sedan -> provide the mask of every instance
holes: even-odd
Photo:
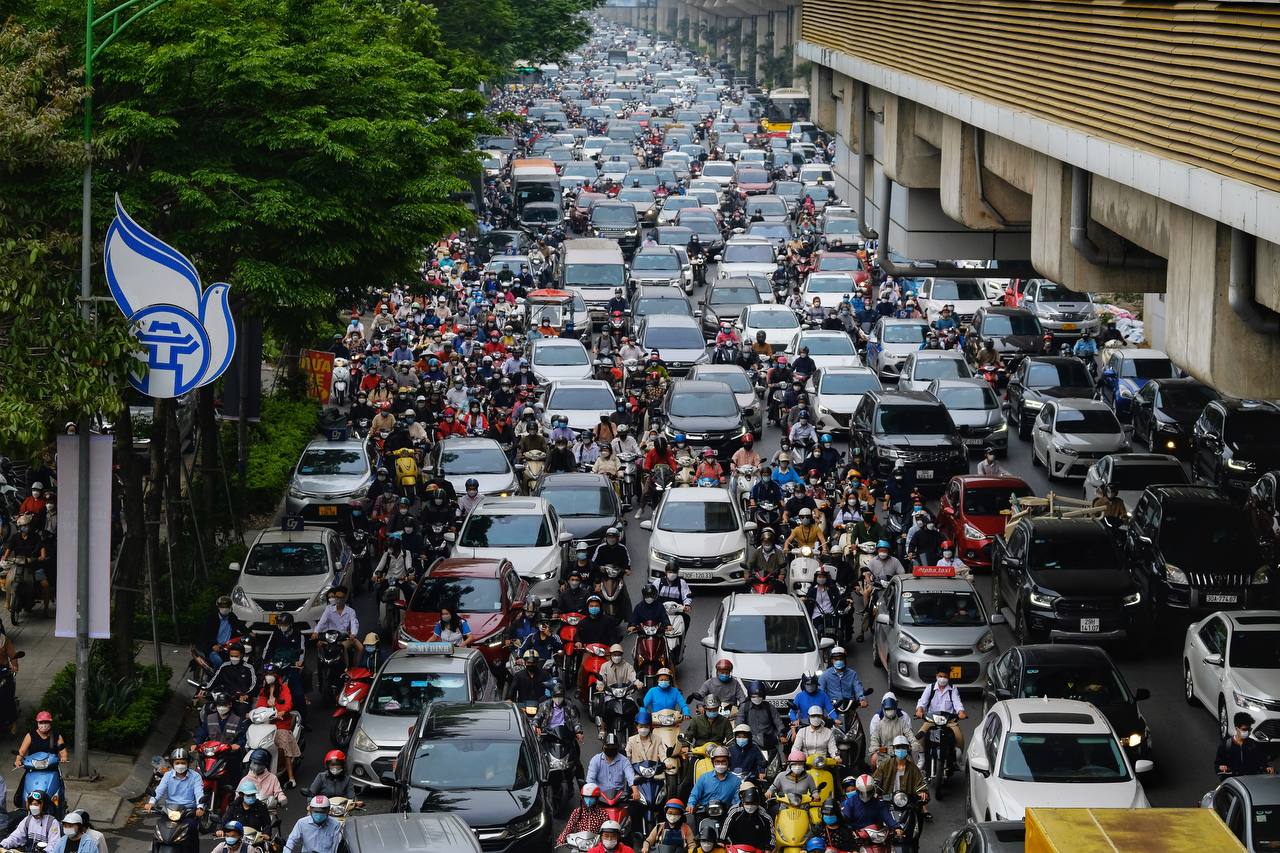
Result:
[[[814,330],[805,330],[796,335],[787,351],[796,355],[803,349],[807,349],[817,368],[830,367],[855,367],[862,366],[862,361],[849,335],[842,331]]]
[[[544,384],[559,380],[584,380],[592,378],[592,362],[585,348],[579,341],[568,338],[543,338],[534,341],[531,348],[530,367],[539,383]]]
[[[721,323],[733,323],[746,307],[758,304],[762,301],[756,287],[750,280],[743,278],[720,278],[711,284],[705,292],[702,320],[703,333],[710,339],[714,339],[719,330]]]
[[[763,406],[751,379],[743,368],[737,365],[723,364],[702,364],[694,367],[689,376],[691,380],[722,382],[728,385],[735,397],[742,414],[747,429],[755,432],[757,436],[763,431]]]
[[[874,371],[866,367],[850,367],[831,367],[819,368],[809,384],[809,389],[814,411],[814,425],[818,432],[849,433],[850,418],[867,391],[880,391],[882,386]]]
[[[544,428],[550,431],[552,417],[559,416],[567,418],[569,427],[580,432],[589,432],[599,424],[602,418],[612,415],[617,403],[612,389],[606,381],[593,379],[580,381],[558,381],[550,383],[547,390],[543,421]]]
[[[1191,706],[1200,705],[1217,717],[1220,738],[1232,734],[1234,714],[1248,712],[1255,720],[1251,736],[1257,743],[1269,745],[1280,739],[1280,632],[1280,610],[1240,610],[1214,613],[1189,625],[1186,630],[1182,655],[1185,699]]]
[[[528,593],[543,598],[553,598],[558,594],[560,577],[568,558],[567,545],[573,538],[550,503],[539,497],[484,497],[466,518],[459,534],[445,533],[446,540],[454,543],[451,556],[457,558],[508,559],[528,585]]]
[[[961,353],[956,350],[924,350],[908,354],[902,365],[899,381],[899,390],[910,391],[925,391],[933,380],[942,379],[946,380],[967,379],[971,378],[972,374]]]
[[[313,441],[307,447],[296,466],[286,496],[285,515],[299,515],[313,523],[336,524],[344,520],[350,501],[364,498],[374,478],[364,441]]]
[[[844,299],[850,298],[855,286],[849,277],[839,272],[815,272],[809,274],[801,288],[801,298],[806,307],[810,306],[816,297],[823,308],[833,311],[838,308]]]
[[[744,565],[748,533],[756,528],[755,522],[744,522],[736,503],[725,488],[678,488],[665,491],[653,519],[642,520],[640,527],[651,532],[648,556],[648,574],[652,577],[661,577],[669,561],[675,561],[683,579],[695,586],[741,586],[746,576]]]
[[[572,535],[575,542],[585,542],[592,548],[603,540],[607,529],[613,526],[626,533],[622,505],[611,481],[606,475],[582,472],[566,473],[547,474],[540,480],[536,491],[537,495],[547,500],[556,511],[565,527]]]
[[[880,318],[871,332],[866,348],[867,365],[874,369],[881,380],[896,380],[902,363],[910,353],[918,351],[930,328],[923,320]]]
[[[1084,477],[1092,461],[1111,453],[1128,450],[1129,442],[1114,413],[1099,401],[1074,399],[1053,401],[1045,404],[1037,418],[1033,435],[1033,464],[1046,467],[1048,479]]]
[[[651,226],[655,224],[658,212],[658,203],[654,191],[641,187],[626,187],[617,192],[617,200],[632,204],[642,224],[646,226]]]
[[[450,482],[456,494],[463,495],[467,480],[474,479],[478,481],[480,495],[501,495],[514,494],[518,489],[516,475],[507,455],[496,440],[480,437],[452,437],[434,445],[427,461],[427,467]]]
[[[1000,457],[1006,455],[1008,450],[1008,428],[1001,403],[988,383],[980,379],[935,379],[926,386],[925,391],[941,401],[947,408],[967,448],[981,450],[987,447],[993,448]]]
[[[1205,808],[1212,808],[1227,828],[1250,853],[1259,853],[1280,849],[1280,830],[1276,819],[1280,814],[1280,778],[1264,774],[1232,777],[1225,780],[1214,790],[1204,795],[1200,804]]]
[[[700,202],[696,199],[688,196],[669,195],[662,201],[657,217],[657,225],[662,226],[672,225],[675,221],[680,210],[699,206]]]
[[[870,277],[861,258],[856,254],[845,252],[828,252],[817,253],[814,271],[829,272],[842,272],[856,283],[861,284]]]
[[[1146,383],[1134,398],[1131,410],[1134,440],[1144,443],[1154,452],[1167,452],[1183,457],[1189,454],[1192,428],[1207,404],[1219,398],[1218,392],[1197,380],[1188,379],[1156,379]]]
[[[1185,469],[1176,457],[1167,454],[1124,453],[1105,456],[1089,467],[1084,484],[1084,499],[1091,499],[1105,488],[1113,488],[1130,514],[1147,486],[1157,484],[1189,484],[1189,479]]]

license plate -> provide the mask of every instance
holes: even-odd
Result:
[[[336,517],[337,513],[337,506],[327,505],[329,506],[318,506],[318,515],[322,517]]]
[[[918,469],[916,473],[918,479],[932,479],[934,476],[934,469]]]
[[[964,438],[963,443],[967,445],[981,445],[987,440],[984,438],[978,437],[980,438]]]
[[[683,570],[682,575],[689,580],[706,580],[712,578],[712,573],[708,571],[693,571]]]
[[[1078,328],[1077,324],[1073,323],[1064,323],[1061,328],[1065,331],[1074,331]]]
[[[267,614],[268,619],[268,623],[273,626],[277,624],[277,619],[278,613],[272,612]]]
[[[1100,632],[1100,618],[1082,618],[1080,621],[1080,632]]]
[[[1238,597],[1234,595],[1212,594],[1208,594],[1204,597],[1206,602],[1212,604],[1236,604],[1238,601]]]
[[[962,667],[957,665],[950,666],[949,677],[952,681],[960,680],[962,677]]]

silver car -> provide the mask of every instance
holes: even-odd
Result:
[[[1117,495],[1131,513],[1147,486],[1159,484],[1189,484],[1188,473],[1178,458],[1169,454],[1147,453],[1121,453],[1104,456],[1088,468],[1084,484],[1084,497],[1091,500],[1103,486],[1117,489]]]
[[[881,380],[897,380],[903,362],[909,354],[919,350],[926,337],[929,327],[924,320],[881,318],[870,333],[865,355],[867,365],[875,369]]]
[[[895,576],[882,594],[873,633],[873,655],[888,675],[889,688],[900,693],[904,690],[921,690],[936,679],[939,665],[945,665],[951,684],[959,688],[980,687],[986,682],[987,669],[1000,654],[991,626],[1005,622],[1001,614],[988,615],[980,597],[970,580],[954,577],[954,570],[937,567],[918,567],[913,574]]]
[[[364,498],[373,480],[371,465],[364,442],[357,440],[335,441],[317,440],[308,444],[295,468],[286,496],[285,515],[300,515],[309,522],[335,525],[345,520],[349,510],[350,501]]]
[[[1129,440],[1111,409],[1099,401],[1074,398],[1047,401],[1036,417],[1032,433],[1033,463],[1046,466],[1048,479],[1085,477],[1088,469],[1096,460],[1110,454],[1129,450]]]
[[[968,379],[936,379],[929,383],[925,390],[945,405],[966,447],[971,450],[989,446],[995,449],[998,455],[1006,455],[1008,447],[1008,426],[1001,403],[989,384],[981,379],[972,378]]]
[[[408,731],[427,705],[435,701],[471,703],[498,699],[496,682],[484,658],[476,648],[453,647],[446,643],[411,643],[407,648],[391,653],[376,677],[363,706],[348,752],[348,767],[357,790],[386,787],[380,781],[382,773],[392,772],[392,763],[408,738]]]
[[[592,378],[593,367],[591,359],[583,345],[579,341],[569,338],[541,338],[533,342],[530,357],[531,370],[540,384],[545,384],[558,380],[583,380]]]
[[[744,369],[737,365],[727,364],[702,364],[694,367],[688,377],[693,380],[706,380],[723,382],[729,385],[742,412],[745,425],[758,436],[763,431],[763,406],[755,388]]]
[[[1023,289],[1022,306],[1035,314],[1044,330],[1057,336],[1074,337],[1085,331],[1096,334],[1100,327],[1099,314],[1090,294],[1073,291],[1060,284],[1044,279],[1032,279]]]
[[[903,361],[900,373],[898,388],[904,391],[925,391],[933,380],[942,379],[966,379],[972,377],[972,373],[961,352],[957,350],[922,350],[909,354]]]

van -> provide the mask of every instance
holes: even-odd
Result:
[[[607,303],[614,295],[615,289],[627,287],[628,273],[622,250],[614,240],[601,238],[579,238],[568,240],[559,248],[557,278],[564,288],[581,296],[588,306],[593,327],[603,327],[607,313]],[[624,208],[634,217],[634,207],[623,203]]]

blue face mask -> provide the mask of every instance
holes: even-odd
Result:
[[[847,791],[845,795],[846,800],[853,800],[856,796],[856,791]]]
[[[671,681],[663,679],[658,682],[658,686],[663,689],[666,689],[670,687]]]
[[[718,680],[723,683],[727,683],[731,677],[729,674],[723,673],[718,673]]]
[[[749,742],[749,738],[736,738],[735,741],[737,745],[741,748],[745,748]]]
[[[836,825],[838,818],[834,815],[823,815],[823,823],[826,825]]]
[[[601,611],[601,607],[589,607],[588,610],[589,615],[594,616],[598,616]]]
[[[243,800],[245,804],[250,805],[254,804],[257,800],[256,794],[243,794]]]
[[[708,719],[714,719],[718,717],[719,713],[717,710],[712,710],[708,709],[705,712]]]
[[[895,757],[899,759],[906,759],[908,755],[909,750],[905,748],[895,748],[894,753]]]
[[[596,797],[584,797],[582,801],[583,802],[583,806],[589,808],[594,806],[596,802]]]
[[[838,670],[843,670],[846,666],[846,661],[841,659],[837,659],[833,664],[834,668]]]
[[[324,824],[328,819],[328,814],[321,812],[311,812],[311,820],[316,824]]]

